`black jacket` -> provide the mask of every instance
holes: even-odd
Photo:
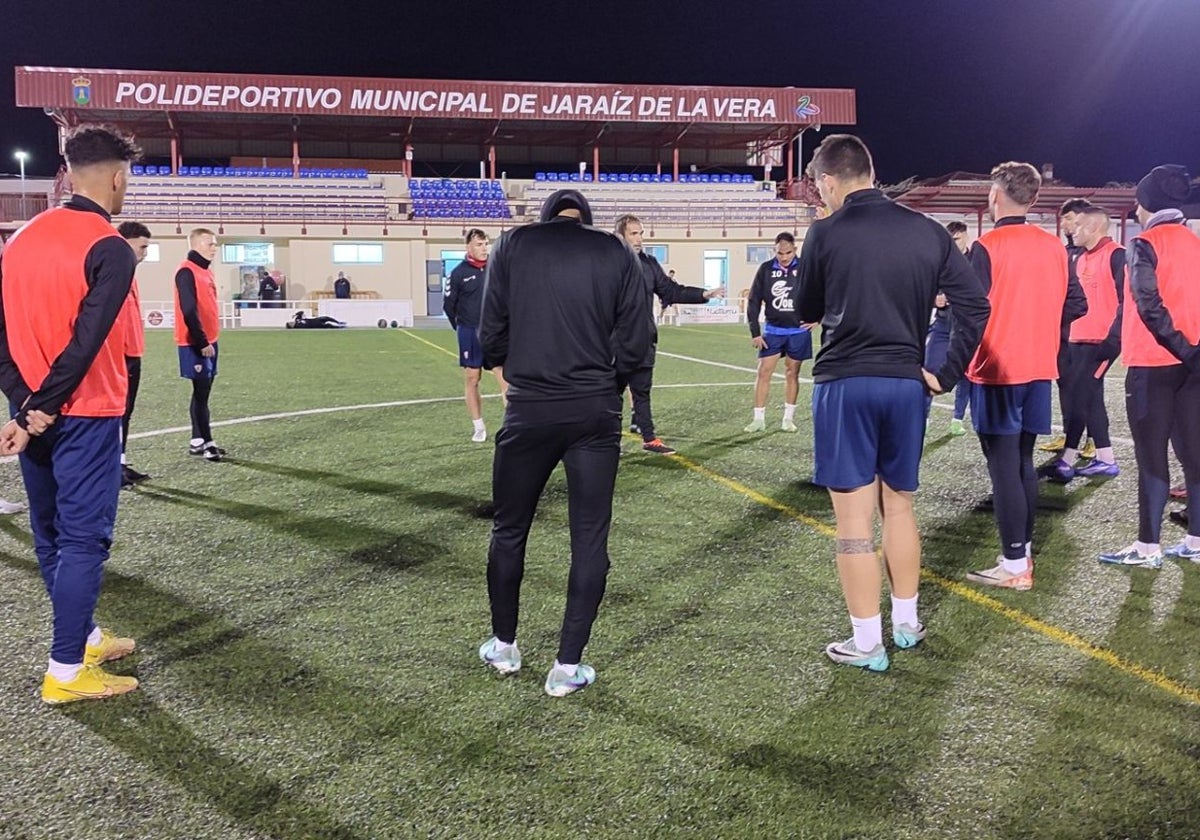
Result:
[[[486,273],[479,333],[487,368],[503,366],[510,401],[570,400],[618,394],[629,374],[641,367],[652,345],[652,320],[646,309],[645,279],[633,251],[620,238],[563,215],[546,221],[523,226],[504,233],[493,248]]]
[[[799,319],[822,324],[822,345],[814,364],[814,381],[823,382],[856,375],[922,379],[924,342],[935,297],[940,289],[954,305],[949,346],[945,364],[935,373],[944,391],[954,387],[979,343],[991,309],[978,278],[943,226],[886,198],[879,190],[869,189],[849,194],[842,209],[812,225],[801,248],[798,308]]]
[[[443,303],[443,310],[452,328],[457,328],[459,324],[469,327],[479,326],[483,289],[484,277],[486,266],[482,268],[470,264],[467,260],[464,260],[451,272]]]
[[[747,318],[751,336],[757,338],[762,333],[758,315],[765,309],[765,320],[769,325],[787,328],[799,328],[803,321],[795,310],[795,302],[798,290],[800,267],[798,259],[786,267],[778,265],[777,260],[773,259],[761,264],[751,284],[747,302]]]
[[[656,294],[664,308],[676,304],[703,304],[707,302],[704,288],[685,286],[671,279],[663,270],[656,258],[641,251],[638,256],[644,280],[647,311],[651,317],[652,343],[657,341],[657,330],[653,318],[653,298]],[[643,362],[643,367],[653,367],[655,360],[655,348],[653,343]]]

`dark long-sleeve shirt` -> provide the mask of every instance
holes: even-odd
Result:
[[[196,279],[191,269],[186,267],[180,267],[175,276],[175,283],[179,298],[180,308],[188,333],[188,345],[200,351],[211,343],[203,328],[198,309]],[[187,259],[206,270],[211,263],[193,250],[188,252]]]
[[[657,331],[653,316],[653,297],[657,295],[663,308],[677,304],[702,304],[707,302],[704,288],[685,286],[671,279],[663,270],[656,258],[643,252],[638,252],[638,258],[645,284],[646,307],[651,319],[650,326],[652,338],[652,345],[643,361],[643,367],[653,367],[655,360],[655,346],[657,338]]]
[[[979,342],[989,314],[989,304],[978,280],[946,230],[933,220],[891,202],[878,190],[871,189],[850,193],[843,207],[828,218],[813,223],[801,248],[797,315],[801,321],[822,323],[822,345],[814,365],[814,381],[823,382],[850,376],[882,376],[922,380],[922,366],[929,314],[939,289],[953,302],[950,345],[944,365],[934,373],[945,391],[955,386]]]
[[[479,266],[473,264],[468,260],[463,260],[450,274],[447,288],[443,303],[443,310],[452,328],[456,328],[460,324],[467,327],[478,327],[480,320],[486,264]]]
[[[0,305],[0,387],[11,402],[25,408],[17,416],[18,423],[24,427],[26,411],[38,410],[55,416],[80,385],[113,327],[129,293],[137,263],[133,251],[125,241],[116,236],[100,240],[88,252],[83,266],[88,290],[80,306],[73,327],[72,338],[52,364],[40,386],[35,392],[24,380],[11,355],[3,310]],[[80,195],[75,195],[63,207],[74,211],[99,214],[107,221],[111,217],[100,205]],[[0,289],[3,271],[0,261]]]
[[[787,266],[782,266],[773,258],[761,264],[751,284],[747,302],[747,319],[751,337],[756,338],[761,335],[760,315],[765,309],[765,320],[767,324],[783,328],[800,328],[803,321],[794,309],[800,270],[799,262],[795,260]]]
[[[486,368],[503,366],[510,401],[569,400],[616,394],[630,373],[641,367],[652,342],[651,317],[646,311],[645,280],[633,250],[617,237],[564,216],[514,229],[500,236],[488,261],[479,334]]]

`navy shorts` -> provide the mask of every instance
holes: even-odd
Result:
[[[764,332],[762,336],[767,346],[759,351],[758,356],[760,358],[784,354],[792,360],[801,361],[813,358],[811,330],[805,330],[795,334],[774,334]]]
[[[217,358],[218,354],[218,344],[213,344],[214,353],[212,357],[206,358],[198,351],[189,346],[178,346],[180,369],[180,376],[187,379],[216,378],[218,370]]]
[[[1051,430],[1051,383],[1047,379],[1019,385],[989,385],[970,383],[970,409],[975,430],[980,434],[1015,435],[1023,432],[1034,434],[1049,434]]]
[[[813,395],[814,453],[814,483],[835,490],[848,491],[872,484],[877,476],[894,491],[916,491],[925,430],[925,387],[915,379],[859,376],[815,384]]]
[[[459,367],[480,369],[483,365],[483,353],[478,334],[478,326],[459,325],[456,329],[459,351]]]

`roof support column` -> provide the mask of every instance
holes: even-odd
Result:
[[[599,183],[600,169],[600,152],[598,144],[593,146],[593,182]]]
[[[679,183],[679,149],[678,145],[673,145],[672,150],[672,179],[673,183]]]
[[[494,144],[488,144],[488,151],[489,175],[489,180],[494,181],[496,180],[496,152]]]
[[[292,141],[292,178],[300,178],[300,164],[301,160],[300,156],[298,136],[294,134]]]
[[[172,175],[179,175],[180,169],[179,139],[177,134],[172,133],[171,141],[170,163]]]
[[[787,145],[787,163],[786,172],[788,185],[798,176],[795,174],[795,149],[793,144],[789,142]]]

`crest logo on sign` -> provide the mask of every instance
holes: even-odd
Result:
[[[82,107],[91,105],[91,81],[88,77],[79,76],[72,79],[72,98],[76,105]]]

